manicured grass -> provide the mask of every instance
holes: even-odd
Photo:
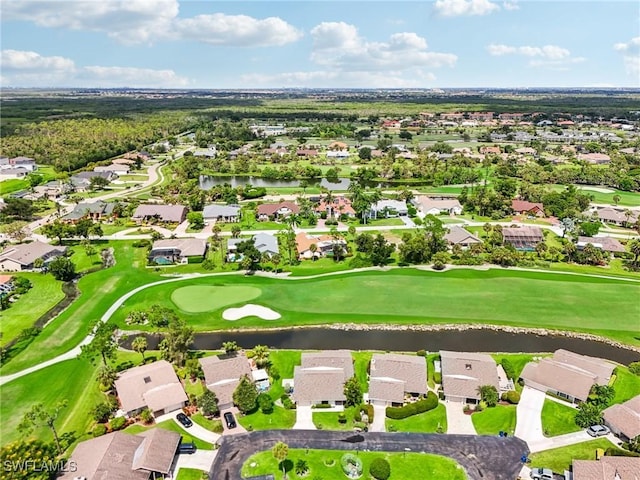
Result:
[[[252,413],[245,415],[237,415],[238,422],[246,429],[260,430],[279,429],[290,429],[295,424],[296,418],[296,411],[283,408],[284,407],[274,406],[273,412],[269,414],[262,413],[259,409]]]
[[[93,253],[94,254],[88,255],[87,250],[82,244],[77,244],[69,247],[71,254],[70,259],[76,266],[76,272],[81,273],[92,268],[100,267],[102,264],[100,252],[104,245],[100,244],[96,245],[92,245]]]
[[[515,432],[516,418],[516,405],[497,405],[497,406],[485,409],[482,412],[472,413],[472,421],[478,435],[497,435],[500,431],[504,431],[511,435]]]
[[[352,352],[352,356],[354,359],[354,371],[355,375],[359,382],[362,388],[363,393],[368,391],[368,377],[367,368],[372,357],[372,352]]]
[[[541,415],[543,431],[546,437],[550,437],[580,431],[580,427],[576,425],[574,420],[577,410],[549,399],[545,399]]]
[[[182,310],[189,313],[198,313],[212,311],[230,305],[251,300],[259,296],[262,292],[259,288],[243,286],[220,287],[216,286],[195,285],[191,286],[181,287],[174,290],[171,295],[171,299],[176,306]]]
[[[627,367],[618,366],[616,370],[616,379],[613,385],[614,391],[615,393],[613,403],[621,403],[630,399],[640,394],[640,376],[632,374]]]
[[[595,453],[597,448],[605,449],[614,446],[610,441],[604,438],[593,440],[565,447],[548,450],[530,455],[531,461],[531,467],[537,467],[550,468],[557,473],[562,473],[569,468],[573,460],[581,459],[582,460],[595,460]]]
[[[523,354],[496,354],[492,355],[497,364],[501,363],[503,359],[508,359],[515,371],[516,379],[519,377],[525,365],[533,360],[533,358],[541,355]]]
[[[319,429],[328,430],[351,431],[354,427],[354,415],[357,411],[356,407],[346,407],[343,412],[346,417],[346,424],[339,423],[338,418],[340,412],[328,412],[321,409],[313,409],[312,417],[314,425]]]
[[[439,404],[436,408],[427,412],[411,416],[405,419],[397,420],[387,418],[385,421],[387,431],[426,433],[437,433],[440,426],[442,433],[446,433],[448,427],[446,413],[446,409],[443,404]]]
[[[210,431],[218,433],[222,433],[223,427],[220,419],[209,419],[205,417],[200,413],[196,413],[190,417],[193,422],[197,424]]]
[[[59,433],[72,432],[77,440],[86,440],[93,421],[89,412],[95,405],[104,399],[104,395],[99,391],[94,377],[97,367],[84,360],[75,359],[62,362],[17,379],[2,386],[0,409],[0,422],[1,441],[3,445],[24,437],[16,428],[24,415],[34,404],[41,403],[50,411],[59,401],[68,400],[68,406],[62,410],[55,425]],[[34,430],[32,436],[47,441],[53,441],[51,431],[45,427],[40,427]]]
[[[140,424],[135,424],[126,428],[125,431],[132,434],[136,434],[153,428],[160,428],[179,433],[182,437],[182,441],[185,443],[194,443],[198,449],[207,450],[213,450],[213,445],[194,436],[189,435],[189,432],[181,427],[174,420],[167,420],[158,424],[147,427]]]
[[[146,251],[141,248],[133,248],[130,242],[119,241],[108,244],[115,248],[116,266],[83,276],[78,283],[81,296],[43,329],[42,333],[35,338],[31,345],[2,367],[0,371],[3,375],[16,372],[63,353],[77,346],[90,330],[90,325],[101,317],[112,304],[123,294],[138,286],[161,278],[152,271],[144,268]],[[106,242],[101,246],[107,246]]]
[[[201,480],[204,478],[209,478],[203,476],[203,471],[195,469],[189,468],[180,468],[178,473],[177,480]]]
[[[349,453],[357,455],[363,462],[363,478],[369,478],[369,467],[374,458],[385,458],[390,463],[391,471],[390,480],[444,479],[451,480],[464,480],[466,476],[463,469],[454,461],[448,458],[431,454],[411,453],[360,452],[354,450]],[[307,461],[309,472],[305,478],[321,478],[325,480],[344,480],[346,477],[340,465],[340,460],[346,452],[334,450],[314,450],[292,449],[288,453],[287,460],[291,461],[291,467],[300,459]],[[243,478],[254,476],[271,474],[275,475],[275,479],[282,480],[282,470],[270,451],[265,451],[250,457],[243,466],[242,471]],[[294,471],[289,473],[289,478],[299,478]]]
[[[634,300],[640,292],[640,283],[611,279],[526,271],[492,270],[484,271],[457,269],[445,272],[434,272],[411,269],[393,269],[386,272],[372,271],[292,281],[272,278],[239,276],[203,277],[152,287],[132,296],[116,314],[116,320],[124,329],[123,319],[130,310],[147,308],[151,303],[162,303],[171,308],[169,298],[174,289],[190,285],[245,286],[260,288],[262,292],[255,302],[271,308],[282,315],[282,319],[268,322],[253,318],[231,323],[221,319],[222,309],[204,314],[185,315],[186,320],[197,330],[207,330],[243,327],[275,327],[296,324],[325,324],[333,321],[363,323],[484,323],[582,331],[605,335],[630,344],[640,344],[637,334],[638,303]],[[607,321],[610,311],[616,311],[616,323]]]
[[[0,331],[2,335],[0,342],[3,345],[19,336],[21,331],[32,326],[38,318],[64,298],[64,294],[62,291],[62,283],[54,279],[51,274],[31,273],[20,273],[15,277],[23,277],[28,279],[32,283],[32,288],[20,297],[15,303],[11,303],[10,308],[0,312]]]
[[[283,379],[293,379],[294,367],[301,364],[301,351],[291,350],[278,350],[270,352],[269,359],[272,364],[276,367],[280,377],[277,381],[273,382],[270,388],[269,393],[274,401],[280,398],[285,392],[282,383]]]

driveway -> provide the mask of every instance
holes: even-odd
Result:
[[[472,421],[471,416],[464,413],[463,408],[465,404],[461,402],[445,401],[444,404],[446,409],[447,423],[448,426],[447,431],[448,434],[477,435]]]
[[[386,416],[386,407],[382,406],[374,405],[374,418],[372,423],[369,428],[371,432],[385,432],[386,430],[385,420]]]
[[[581,431],[553,437],[548,437],[541,440],[527,442],[532,453],[540,452],[545,450],[568,446],[592,440],[595,438],[587,434],[585,429]],[[618,441],[611,433],[605,437],[599,437],[602,438],[607,438],[612,444],[612,446],[618,446]]]
[[[544,402],[546,396],[544,392],[525,386],[522,391],[520,401],[517,406],[517,420],[515,431],[515,435],[528,443],[531,448],[531,443],[536,443],[545,439],[542,426],[541,415]]]
[[[400,218],[403,222],[406,227],[411,228],[415,228],[416,226],[414,222],[410,217],[406,216],[401,216],[397,217]]]
[[[205,472],[209,472],[215,459],[218,450],[204,450],[200,449],[192,454],[179,454],[175,463],[173,473],[174,473],[173,478],[177,478],[179,470],[182,468],[188,468],[200,470]]]
[[[522,468],[520,461],[521,455],[529,455],[526,443],[515,437],[502,438],[495,436],[446,435],[432,434],[390,433],[369,432],[355,435],[351,432],[344,432],[320,430],[305,431],[301,430],[273,430],[271,431],[259,431],[223,438],[209,475],[212,480],[240,479],[242,466],[249,457],[255,453],[270,450],[277,441],[285,442],[291,449],[324,449],[350,451],[426,452],[451,458],[458,462],[465,470],[469,480],[514,480]]]
[[[292,429],[299,430],[315,430],[316,428],[313,422],[312,417],[312,410],[311,406],[297,406],[296,411],[296,421]]]

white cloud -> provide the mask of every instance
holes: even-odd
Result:
[[[514,0],[510,1],[511,0],[507,0],[503,1],[502,6],[505,10],[510,11],[519,10],[520,8],[518,2]]]
[[[472,16],[485,15],[500,10],[500,6],[488,0],[436,0],[434,7],[435,11],[440,15],[447,17],[462,16]]]
[[[294,42],[303,37],[301,32],[280,18],[274,17],[259,20],[245,15],[227,15],[218,13],[211,15],[201,15],[186,19],[177,19],[175,23],[175,32],[181,39],[192,39],[215,45],[254,46],[279,46]]]
[[[377,71],[394,70],[403,71],[414,67],[419,68],[436,68],[444,66],[454,67],[458,57],[453,54],[427,51],[427,41],[415,33],[407,32],[392,34],[388,42],[371,42],[359,36],[356,27],[342,22],[323,22],[311,30],[311,35],[313,39],[313,50],[310,58],[316,64],[342,71]]]
[[[623,60],[626,72],[630,75],[635,76],[636,81],[640,75],[640,36],[632,38],[628,43],[617,43],[612,47],[623,55]]]
[[[3,73],[1,81],[1,85],[17,87],[126,87],[171,88],[188,86],[189,82],[187,78],[178,75],[172,70],[160,70],[139,68],[94,66],[79,67],[70,59],[57,56],[46,57],[31,51],[3,50],[0,54],[0,67]]]
[[[17,20],[28,21],[44,27],[101,32],[123,44],[152,43],[159,40],[192,40],[217,45],[244,46],[279,46],[301,39],[302,33],[280,18],[274,17],[259,19],[244,15],[226,15],[221,13],[185,18],[179,17],[179,0],[84,0],[62,1],[30,0],[2,0],[3,20]]]
[[[544,67],[556,70],[568,70],[570,65],[583,62],[587,59],[583,57],[572,57],[571,53],[568,49],[554,45],[546,45],[541,47],[535,46],[512,46],[501,44],[489,44],[486,48],[490,55],[495,56],[514,55],[518,55],[531,58],[528,64],[531,67]]]

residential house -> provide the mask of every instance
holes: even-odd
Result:
[[[210,146],[207,148],[200,148],[196,149],[193,153],[193,156],[196,157],[215,158],[217,154],[217,150],[216,146]]]
[[[640,211],[628,209],[619,209],[611,207],[606,207],[602,208],[599,208],[591,212],[585,212],[585,216],[591,214],[593,215],[604,224],[608,223],[623,226],[635,223],[640,217]]]
[[[462,227],[454,225],[449,227],[447,233],[443,236],[450,246],[459,245],[464,249],[468,248],[474,244],[481,244],[482,240],[472,234]]]
[[[8,245],[0,254],[0,271],[7,271],[14,272],[34,269],[34,264],[39,258],[43,261],[45,266],[56,257],[61,256],[66,252],[67,248],[63,246],[54,246],[38,241],[14,245]]]
[[[185,206],[181,205],[149,204],[142,204],[137,207],[131,218],[139,223],[146,222],[154,222],[154,221],[166,223],[181,223],[186,219],[187,210]]]
[[[9,159],[5,162],[0,162],[0,170],[8,167],[11,168],[22,168],[26,170],[30,173],[36,171],[38,168],[36,162],[33,158],[21,156]]]
[[[113,215],[114,203],[109,203],[102,201],[98,201],[93,203],[80,203],[74,206],[74,209],[69,213],[60,218],[61,220],[72,223],[74,223],[84,218],[88,218],[94,221],[102,221],[106,219],[110,219]]]
[[[313,158],[318,156],[318,151],[315,149],[308,149],[301,148],[297,149],[296,154],[298,157]]]
[[[248,128],[250,128],[252,132],[255,136],[263,137],[274,136],[287,135],[287,128],[283,125],[252,125]]]
[[[149,262],[162,265],[178,263],[184,264],[191,263],[199,263],[203,260],[207,250],[207,243],[204,239],[190,238],[177,238],[175,239],[163,239],[155,241],[148,256]]]
[[[373,354],[370,366],[369,391],[368,398],[375,405],[403,405],[406,396],[415,397],[427,394],[427,365],[424,357],[398,354]]]
[[[10,167],[6,168],[0,169],[0,181],[12,179],[22,179],[26,177],[30,172],[30,171],[22,167]]]
[[[496,363],[490,355],[478,353],[444,351],[440,351],[442,383],[445,399],[449,401],[461,402],[474,404],[480,401],[479,387],[489,385],[493,386],[500,392],[498,372]]]
[[[521,155],[537,155],[537,151],[533,148],[529,147],[523,147],[515,149],[515,152]]]
[[[544,392],[550,392],[572,402],[586,401],[593,385],[607,385],[613,372],[615,365],[603,359],[591,357],[561,349],[554,352],[553,357],[546,357],[537,362],[529,362],[524,368],[520,376],[524,381],[525,385]]]
[[[334,351],[308,352],[302,353],[301,365],[294,368],[294,385],[293,398],[299,406],[310,406],[319,404],[342,405],[346,399],[344,392],[344,383],[354,375],[353,362],[350,350],[336,350]]]
[[[120,373],[118,378],[115,382],[115,386],[122,409],[129,416],[135,416],[147,407],[155,417],[181,409],[186,405],[188,398],[171,364],[165,360],[161,360],[152,363],[128,369]]]
[[[531,251],[535,250],[536,245],[544,241],[544,237],[541,228],[530,226],[519,226],[521,227],[509,228],[502,228],[503,243],[511,245],[517,250],[522,251]]]
[[[456,199],[438,199],[427,196],[417,196],[413,201],[417,209],[419,217],[423,218],[427,215],[439,215],[443,214],[448,215],[458,215],[462,214],[463,208],[459,201]]]
[[[118,178],[117,174],[108,170],[107,172],[80,172],[70,177],[69,180],[75,189],[79,191],[85,191],[90,187],[91,183],[91,179],[95,177],[101,177],[110,182]]]
[[[257,206],[257,217],[259,221],[278,220],[293,214],[297,214],[301,211],[298,205],[290,201],[286,201],[275,204],[262,204]]]
[[[12,292],[14,288],[13,283],[13,279],[14,277],[10,275],[0,275],[0,296],[9,294]]]
[[[479,148],[479,153],[484,155],[491,154],[499,155],[501,152],[501,148],[498,146],[483,146]]]
[[[206,223],[219,222],[235,223],[240,221],[241,217],[241,207],[238,205],[227,205],[211,204],[204,207],[203,214],[204,220]]]
[[[404,216],[408,216],[408,208],[406,202],[402,200],[383,199],[372,205],[369,212],[368,216],[373,219],[380,218],[386,218]]]
[[[331,253],[335,244],[340,245],[345,249],[347,248],[347,243],[344,239],[340,238],[335,239],[328,235],[319,235],[315,236],[304,232],[301,232],[296,235],[296,244],[299,257],[305,259],[310,259],[314,257],[321,257]],[[313,253],[311,245],[316,244],[316,251]]]
[[[237,254],[237,249],[239,244],[249,240],[253,239],[255,248],[263,255],[267,255],[269,258],[279,254],[278,238],[273,235],[264,233],[259,233],[249,238],[230,238],[227,242],[227,262],[233,262],[240,261],[243,257]]]
[[[94,172],[113,172],[119,175],[124,175],[129,173],[130,169],[129,165],[112,163],[114,164],[100,166],[94,167]]]
[[[517,214],[538,217],[545,217],[544,209],[544,205],[541,203],[536,203],[523,200],[512,200],[511,209]]]
[[[601,153],[582,153],[577,155],[577,159],[586,162],[590,164],[594,164],[598,165],[607,164],[611,162],[611,158],[609,155]]]
[[[355,217],[356,213],[352,206],[350,199],[342,195],[334,196],[328,201],[326,196],[320,198],[319,204],[315,208],[316,214],[321,215],[325,213],[327,217],[338,216],[345,215],[352,218]]]
[[[576,246],[580,250],[584,249],[587,244],[591,244],[598,249],[612,254],[626,252],[625,247],[616,239],[612,237],[605,236],[599,237],[595,237],[579,236]]]
[[[61,474],[58,478],[62,480],[76,480],[80,479],[95,480],[148,480],[152,479],[171,478],[172,468],[181,439],[181,434],[160,428],[156,428],[134,435],[118,431],[78,443],[69,460],[68,465],[74,465],[73,469],[69,468]]]
[[[566,477],[575,480],[638,480],[640,477],[640,457],[608,456],[604,455],[597,460],[573,460],[572,477]]]
[[[241,379],[245,374],[251,379],[251,367],[245,355],[241,354],[226,358],[221,358],[217,356],[212,356],[198,359],[204,373],[206,386],[210,390],[215,394],[218,400],[218,406],[221,411],[233,407],[233,393],[237,387]]]
[[[616,404],[606,408],[603,412],[603,418],[605,423],[611,430],[614,434],[627,441],[640,435],[640,395],[638,395],[621,404]]]

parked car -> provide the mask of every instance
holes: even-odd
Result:
[[[224,418],[228,429],[231,429],[236,428],[237,425],[234,417],[232,413],[231,412],[227,412],[224,414]]]
[[[530,476],[532,480],[553,480],[553,470],[546,468],[532,468],[531,471]]]
[[[191,454],[195,453],[197,449],[195,444],[190,442],[184,443],[181,442],[179,445],[179,453],[182,454]]]
[[[179,422],[186,428],[192,427],[193,423],[189,417],[188,417],[183,413],[178,413],[176,417]]]
[[[610,432],[609,428],[603,425],[593,425],[593,426],[588,427],[587,432],[590,436],[595,437],[604,436],[610,433]]]

